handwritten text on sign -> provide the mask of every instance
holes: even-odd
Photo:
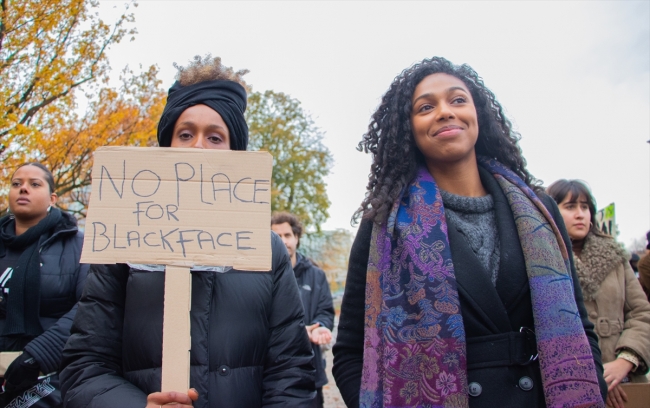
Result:
[[[270,235],[269,231],[270,215],[272,157],[268,153],[190,149],[119,147],[106,147],[96,150],[94,159],[92,191],[86,224],[82,263],[101,263],[131,262],[189,266],[204,265],[232,266],[238,269],[269,270],[271,265]]]

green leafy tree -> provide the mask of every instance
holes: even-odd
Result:
[[[304,112],[299,101],[285,94],[272,91],[262,93],[256,92],[249,95],[246,116],[250,132],[249,150],[265,150],[273,154],[274,162],[272,180],[272,211],[288,211],[298,216],[306,227],[312,227],[320,232],[320,225],[329,217],[328,210],[330,202],[327,196],[325,178],[329,173],[332,160],[331,153],[322,143],[323,133],[317,128],[309,115]]]

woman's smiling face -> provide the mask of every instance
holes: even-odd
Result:
[[[439,73],[426,76],[416,87],[412,97],[411,125],[416,145],[425,158],[428,168],[444,166],[447,164],[471,159],[475,161],[475,154],[474,147],[478,138],[479,131],[477,113],[470,93],[463,81],[451,75]]]

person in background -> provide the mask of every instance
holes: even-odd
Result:
[[[306,330],[309,336],[314,354],[314,364],[316,368],[316,383],[317,395],[315,407],[323,407],[324,402],[322,387],[328,382],[325,370],[325,360],[321,350],[331,342],[334,319],[334,308],[330,288],[324,271],[319,268],[308,258],[297,251],[300,245],[300,240],[303,230],[302,225],[295,215],[284,212],[273,214],[271,221],[271,229],[279,235],[288,251],[300,293],[305,313]]]
[[[606,393],[597,339],[584,307],[569,251],[569,242],[556,203],[541,191],[527,169],[514,131],[494,95],[469,65],[456,66],[442,57],[433,57],[412,65],[395,78],[372,117],[359,149],[373,154],[366,196],[353,219],[362,219],[351,253],[334,352],[333,374],[347,406],[399,407],[414,406],[447,407],[601,407]]]
[[[630,256],[629,263],[637,279],[639,275],[638,270],[638,263],[640,259],[639,255],[633,252]]]
[[[0,352],[23,352],[9,366],[3,376],[0,397],[0,406],[15,407],[58,407],[61,402],[58,371],[63,348],[70,335],[70,329],[77,310],[77,302],[81,296],[89,266],[79,263],[83,242],[83,235],[78,229],[76,219],[71,215],[55,207],[57,200],[52,173],[41,163],[25,163],[12,174],[8,198],[9,215],[0,218]]]
[[[618,408],[623,408],[628,397],[619,385],[624,382],[648,382],[647,376],[650,359],[650,305],[629,263],[629,255],[613,238],[600,232],[596,227],[596,203],[588,187],[582,181],[561,179],[549,185],[546,191],[557,202],[571,241],[577,273],[588,313],[598,335],[604,366],[604,378],[608,385],[608,405]]]
[[[639,261],[638,265],[639,281],[647,297],[648,301],[650,301],[650,231],[648,231],[646,235],[647,239],[646,253]]]
[[[164,268],[130,264],[92,265],[70,338],[63,353],[62,390],[66,408],[94,407],[153,408],[170,405],[176,408],[263,407],[311,407],[315,397],[313,355],[303,320],[304,312],[291,267],[291,260],[278,235],[269,230],[272,256],[272,271],[254,272],[231,269],[219,272],[199,267],[192,268],[190,383],[192,389],[161,392]],[[220,58],[197,57],[189,67],[180,68],[176,83],[170,88],[166,105],[158,126],[158,143],[162,147],[238,150],[247,150],[248,129],[244,116],[247,98],[243,74],[221,64]]]

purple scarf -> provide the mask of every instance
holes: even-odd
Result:
[[[386,223],[373,227],[367,275],[363,367],[360,400],[360,407],[468,407],[466,340],[442,200],[436,183],[426,168],[420,168],[417,175],[394,206]],[[547,407],[604,407],[598,384],[592,353],[576,306],[567,249],[554,221],[541,201],[517,175],[496,161],[480,158],[479,164],[492,173],[507,197],[512,210],[524,255],[530,288],[541,373]]]

